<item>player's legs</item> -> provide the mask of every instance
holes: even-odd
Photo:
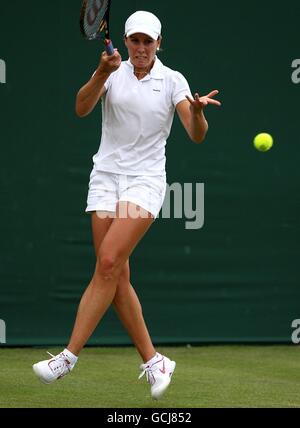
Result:
[[[143,317],[141,305],[135,291],[130,282],[130,275],[129,260],[127,260],[120,275],[113,303],[116,311],[122,323],[123,324],[136,347],[144,362],[148,361],[156,354]],[[112,222],[112,218],[109,219],[102,214],[100,215],[95,212],[92,215],[92,230],[95,253],[97,255],[100,246]]]
[[[159,210],[163,201],[165,184],[161,177],[152,178],[150,182],[148,177],[129,178],[131,186],[127,186],[128,181],[123,181],[123,188],[115,219],[106,217],[98,234],[94,234],[95,246],[97,258],[95,273],[81,300],[69,346],[63,352],[49,360],[41,361],[33,366],[34,371],[43,382],[50,383],[62,377],[73,369],[77,359],[76,357],[92,333],[110,304],[113,303],[123,323],[134,342],[145,363],[141,365],[141,376],[146,373],[148,381],[151,385],[151,394],[153,398],[158,398],[166,391],[177,363],[164,356],[155,352],[144,321],[140,304],[135,292],[130,283],[129,262],[129,256],[141,238],[148,229]],[[92,172],[91,177],[87,211],[93,211],[98,204],[114,209],[115,187],[115,175]],[[135,217],[136,213],[140,213],[140,217]],[[103,180],[108,185],[103,187]]]
[[[143,316],[141,304],[135,291],[130,282],[129,273],[129,262],[127,262],[120,278],[113,302],[114,306],[119,317],[136,347],[136,348],[144,362],[148,361],[157,353],[153,345]]]
[[[150,216],[146,218],[141,216],[137,218],[125,217],[120,217],[118,208],[115,219],[113,219],[110,226],[105,235],[97,253],[97,260],[94,274],[90,283],[83,295],[79,306],[75,323],[71,338],[67,347],[74,355],[78,355],[115,297],[117,287],[121,273],[128,258],[137,244],[153,222],[153,218]],[[129,202],[122,202],[119,207],[123,208],[125,207],[132,208],[132,204]]]

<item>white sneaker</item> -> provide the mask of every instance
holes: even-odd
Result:
[[[150,366],[146,363],[141,365],[140,368],[142,372],[139,377],[139,380],[145,373],[147,380],[151,386],[151,395],[153,399],[157,400],[161,397],[168,387],[170,383],[172,375],[175,369],[176,365],[175,361],[172,361],[168,358],[162,355],[161,358]]]
[[[51,383],[56,380],[61,378],[70,372],[73,368],[75,364],[71,364],[71,363],[63,352],[55,356],[48,352],[47,353],[53,358],[39,362],[33,365],[33,371],[43,383],[47,384]]]

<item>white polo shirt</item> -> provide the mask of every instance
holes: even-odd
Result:
[[[157,57],[150,73],[141,80],[136,79],[133,66],[129,60],[122,62],[118,70],[111,74],[105,84],[106,92],[102,99],[102,134],[99,151],[93,156],[94,169],[118,174],[135,175],[156,175],[165,174],[165,145],[171,129],[176,105],[191,93],[188,83],[182,74],[163,65]]]

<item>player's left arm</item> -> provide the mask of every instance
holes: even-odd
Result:
[[[218,94],[218,90],[215,90],[204,96],[200,97],[198,93],[195,94],[195,98],[193,98],[186,96],[187,100],[183,100],[176,105],[176,110],[183,125],[192,141],[196,143],[201,143],[204,139],[206,135],[208,128],[208,124],[204,114],[204,108],[209,104],[220,106],[222,103],[212,98]]]

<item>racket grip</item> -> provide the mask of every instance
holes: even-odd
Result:
[[[105,39],[105,49],[108,55],[113,55],[114,53],[114,48],[112,43],[111,40],[107,39]]]

